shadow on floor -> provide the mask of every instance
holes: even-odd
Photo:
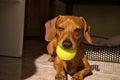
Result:
[[[42,55],[47,53],[46,48],[47,42],[43,41],[42,41],[39,39],[25,39],[24,42],[23,59],[22,60],[22,78],[23,80],[28,78],[35,74],[36,70],[36,66],[35,66],[34,62],[38,57],[42,56]]]

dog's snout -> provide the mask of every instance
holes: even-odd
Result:
[[[72,47],[72,43],[69,39],[65,39],[67,40],[64,40],[62,44],[63,48],[68,49],[70,49]]]

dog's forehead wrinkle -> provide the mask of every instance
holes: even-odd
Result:
[[[72,32],[77,29],[81,29],[82,31],[83,25],[81,21],[78,17],[73,17],[69,16],[65,17],[66,16],[63,16],[59,18],[57,22],[57,27],[62,27],[66,30],[63,31],[71,31]]]
[[[75,27],[79,28],[82,24],[75,21],[71,19],[68,19],[64,21],[61,21],[61,23],[58,23],[58,26],[65,27]]]

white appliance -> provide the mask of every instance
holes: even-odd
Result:
[[[23,42],[24,25],[24,21],[25,7],[25,0],[0,0],[0,55],[10,56],[15,57],[20,57],[22,56]]]

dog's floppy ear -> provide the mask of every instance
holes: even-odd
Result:
[[[89,33],[90,33],[90,27],[87,23],[83,17],[80,17],[81,21],[82,20],[84,28],[84,36],[87,41],[91,44],[93,43]]]
[[[56,29],[55,25],[56,27],[56,22],[59,16],[55,17],[54,19],[50,20],[45,23],[46,30],[45,39],[46,41],[50,41],[54,39],[56,34]]]

